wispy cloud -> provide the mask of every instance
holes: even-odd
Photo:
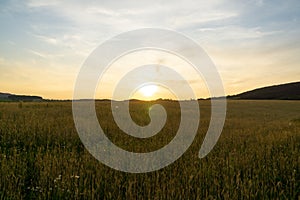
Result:
[[[52,37],[47,36],[43,35],[45,36],[41,35],[33,35],[40,40],[49,44],[56,45],[58,43],[57,39],[56,39]]]
[[[174,22],[174,26],[178,28],[191,27],[189,26],[195,27],[214,21],[226,20],[227,19],[233,18],[238,16],[238,13],[234,12],[222,12],[224,11],[219,12],[213,11],[215,12],[204,12],[199,11],[192,13],[185,16],[177,17],[175,18]]]
[[[219,40],[237,40],[256,39],[278,34],[283,32],[282,30],[274,31],[263,30],[263,28],[261,27],[250,27],[250,28],[238,26],[220,26],[222,27],[208,28],[200,28],[196,30],[211,37],[212,40],[216,38]]]
[[[63,76],[67,76],[68,82],[73,82],[76,77],[76,72],[89,53],[104,41],[119,33],[139,28],[150,27],[157,27],[177,30],[191,37],[204,47],[219,68],[229,93],[246,89],[257,81],[257,84],[261,84],[265,81],[272,83],[293,80],[299,75],[300,14],[299,13],[300,5],[297,0],[281,1],[277,0],[273,1],[258,0],[244,1],[215,0],[209,1],[176,0],[172,1],[112,1],[106,0],[98,1],[86,0],[88,1],[71,0],[59,1],[31,0],[0,1],[0,26],[2,27],[0,37],[0,74],[3,79],[4,74],[15,77],[15,82],[11,84],[9,78],[5,79],[10,88],[20,86],[30,79],[30,86],[34,87],[35,80],[43,81],[44,89],[56,82],[63,84]],[[72,90],[72,85],[66,82],[66,89],[70,95]],[[274,69],[269,77],[265,77],[265,73]],[[197,85],[190,76],[190,84]],[[70,96],[62,96],[61,98],[70,98]],[[4,83],[2,78],[1,87]]]
[[[30,7],[36,8],[41,7],[56,6],[57,6],[59,5],[59,1],[54,0],[50,1],[40,0],[30,0],[28,1],[27,2],[27,6]]]

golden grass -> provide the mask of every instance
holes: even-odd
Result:
[[[89,154],[81,142],[74,127],[70,102],[12,103],[0,103],[0,199],[123,199],[298,199],[300,194],[300,101],[235,101],[228,101],[228,110],[225,126],[219,141],[211,153],[203,159],[198,158],[198,152],[209,123],[210,113],[210,101],[200,101],[201,115],[201,121],[198,133],[193,144],[183,156],[174,163],[161,170],[144,174],[131,174],[113,170],[102,164]],[[175,136],[178,126],[180,114],[177,102],[161,102],[168,112],[168,121],[162,132],[149,139],[136,139],[128,136],[121,132],[113,122],[110,110],[110,102],[101,101],[96,103],[99,121],[104,130],[112,141],[123,148],[131,151],[144,152],[156,150],[167,144]],[[147,110],[152,102],[132,102],[131,107],[131,116],[139,125],[146,125],[149,121]]]

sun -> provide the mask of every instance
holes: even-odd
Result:
[[[158,88],[158,86],[154,85],[148,85],[144,86],[138,90],[146,97],[150,97],[154,95]]]

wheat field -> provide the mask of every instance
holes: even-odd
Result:
[[[197,135],[191,147],[174,163],[158,171],[141,174],[134,174],[117,171],[104,165],[94,158],[84,147],[76,131],[72,116],[72,102],[0,102],[0,199],[300,199],[300,101],[252,101],[228,100],[226,122],[221,136],[217,144],[207,157],[199,160],[198,153],[210,121],[210,101],[199,101],[201,113],[201,120]],[[180,122],[179,102],[171,101],[164,101],[158,102],[166,108],[168,115],[167,123],[160,133],[148,139],[141,139],[133,138],[123,133],[114,123],[110,109],[110,101],[97,101],[96,107],[99,123],[109,138],[117,145],[129,151],[140,152],[146,152],[159,149],[170,142],[175,135]],[[146,125],[149,121],[148,111],[153,102],[132,101],[129,106],[133,120],[140,125]]]

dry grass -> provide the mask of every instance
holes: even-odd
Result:
[[[219,141],[211,153],[205,158],[201,160],[197,158],[198,152],[204,135],[208,127],[210,107],[209,101],[201,101],[201,125],[197,136],[193,144],[181,158],[169,166],[158,171],[144,174],[130,174],[113,170],[100,163],[85,150],[75,130],[70,102],[14,103],[0,103],[0,199],[157,199],[299,199],[300,191],[300,101],[229,101],[227,117],[224,129]],[[180,114],[177,102],[162,102],[169,113],[169,118],[162,132],[149,139],[135,139],[125,135],[114,124],[111,117],[109,102],[97,102],[97,110],[100,123],[110,139],[120,146],[131,151],[144,152],[158,149],[167,144],[176,133]],[[148,122],[147,110],[151,102],[135,102],[131,104],[132,117],[137,123],[142,125]]]

